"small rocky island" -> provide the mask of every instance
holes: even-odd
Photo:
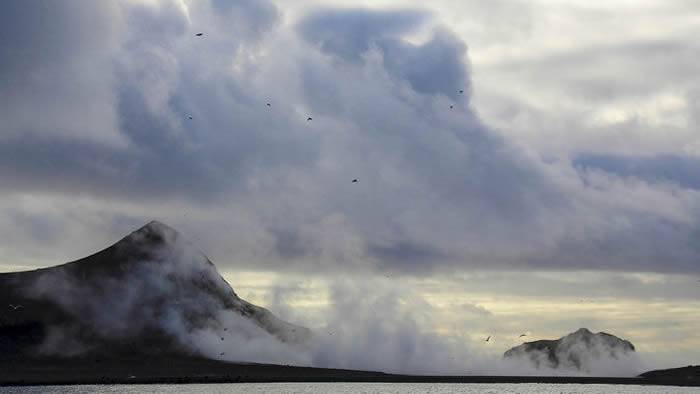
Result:
[[[635,352],[635,347],[631,342],[603,332],[593,333],[586,328],[582,328],[577,331],[555,340],[540,340],[526,343],[512,348],[504,353],[504,359],[524,361],[537,369],[567,370],[572,371],[590,372],[594,363],[609,361],[624,361]]]

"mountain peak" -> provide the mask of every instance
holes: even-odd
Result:
[[[157,220],[153,220],[132,232],[108,248],[82,260],[84,265],[89,261],[89,265],[102,265],[118,261],[122,267],[135,263],[143,263],[150,264],[157,263],[166,265],[183,263],[209,266],[211,263],[205,255],[175,229]]]
[[[623,360],[635,352],[634,345],[628,341],[606,333],[594,333],[586,328],[581,328],[574,332],[555,340],[540,340],[526,343],[512,348],[504,353],[504,358],[523,361],[538,369],[542,367],[554,369],[561,369],[573,371],[590,372],[600,360],[618,361]]]
[[[38,351],[45,354],[66,354],[86,352],[109,354],[122,351],[135,353],[172,352],[198,353],[218,358],[221,346],[225,344],[234,356],[235,345],[242,338],[267,338],[284,343],[302,342],[310,337],[310,330],[281,320],[265,309],[249,303],[238,297],[207,256],[188,242],[174,229],[158,221],[151,221],[106,249],[79,260],[49,268],[0,276],[0,303],[20,303],[27,309],[15,323],[30,324],[38,328],[36,335],[25,340],[24,345],[9,347],[0,342],[0,359],[4,355]],[[207,342],[212,338],[218,338],[214,347]]]
[[[168,231],[177,232],[173,228],[157,220],[152,220],[138,230],[137,231],[143,230],[160,231]]]
[[[180,237],[179,233],[173,228],[163,223],[156,220],[152,220],[140,228],[136,230],[120,241],[120,242],[127,241],[140,241],[143,239],[158,243],[166,241],[174,241]]]

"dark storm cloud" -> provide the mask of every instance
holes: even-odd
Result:
[[[91,197],[99,207],[123,202],[132,211],[114,213],[115,220],[126,226],[138,215],[160,215],[159,219],[181,218],[184,205],[204,213],[186,221],[211,250],[240,264],[263,269],[336,270],[378,270],[417,273],[457,266],[497,268],[516,267],[642,269],[665,271],[695,271],[698,251],[691,246],[697,224],[685,220],[699,209],[693,197],[671,195],[649,183],[637,184],[633,202],[620,190],[625,180],[583,175],[560,163],[546,164],[493,132],[471,108],[466,45],[420,10],[323,10],[303,17],[293,32],[282,29],[280,12],[269,2],[176,2],[164,1],[157,4],[70,3],[54,15],[49,31],[5,41],[2,54],[29,53],[1,75],[13,94],[3,95],[7,134],[0,135],[0,177],[5,195],[28,193]],[[18,21],[48,18],[46,9],[19,9]],[[426,41],[415,43],[408,38],[427,26]],[[46,53],[30,53],[33,44],[53,43]],[[10,32],[21,30],[12,17],[2,14]],[[34,238],[47,237],[38,222]],[[669,202],[669,210],[659,209],[658,200]],[[56,86],[47,69],[61,82]]]

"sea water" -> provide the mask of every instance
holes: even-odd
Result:
[[[266,383],[262,384],[199,384],[177,385],[99,385],[77,386],[56,386],[0,387],[0,393],[16,394],[35,393],[60,393],[71,394],[94,393],[190,393],[194,394],[217,393],[265,393],[274,394],[293,393],[316,394],[337,393],[341,394],[360,393],[388,393],[392,394],[417,393],[445,394],[449,393],[524,394],[536,393],[569,394],[585,394],[602,393],[625,394],[670,393],[699,393],[700,388],[692,388],[657,386],[557,384],[452,384],[403,383]]]

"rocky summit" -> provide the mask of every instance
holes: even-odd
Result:
[[[522,361],[537,369],[557,369],[586,372],[590,372],[594,364],[626,359],[629,355],[635,352],[635,346],[628,341],[604,332],[594,333],[584,327],[575,332],[555,340],[540,340],[526,343],[512,348],[504,353],[504,358],[514,361]]]
[[[202,355],[197,342],[204,338],[223,342],[233,335],[245,339],[258,338],[288,344],[296,344],[306,342],[311,334],[308,329],[285,322],[267,310],[242,300],[218,272],[210,260],[177,232],[164,224],[153,221],[108,248],[80,260],[49,268],[31,271],[0,274],[0,358],[8,359],[29,357],[95,354],[105,357],[140,354],[179,354]]]

